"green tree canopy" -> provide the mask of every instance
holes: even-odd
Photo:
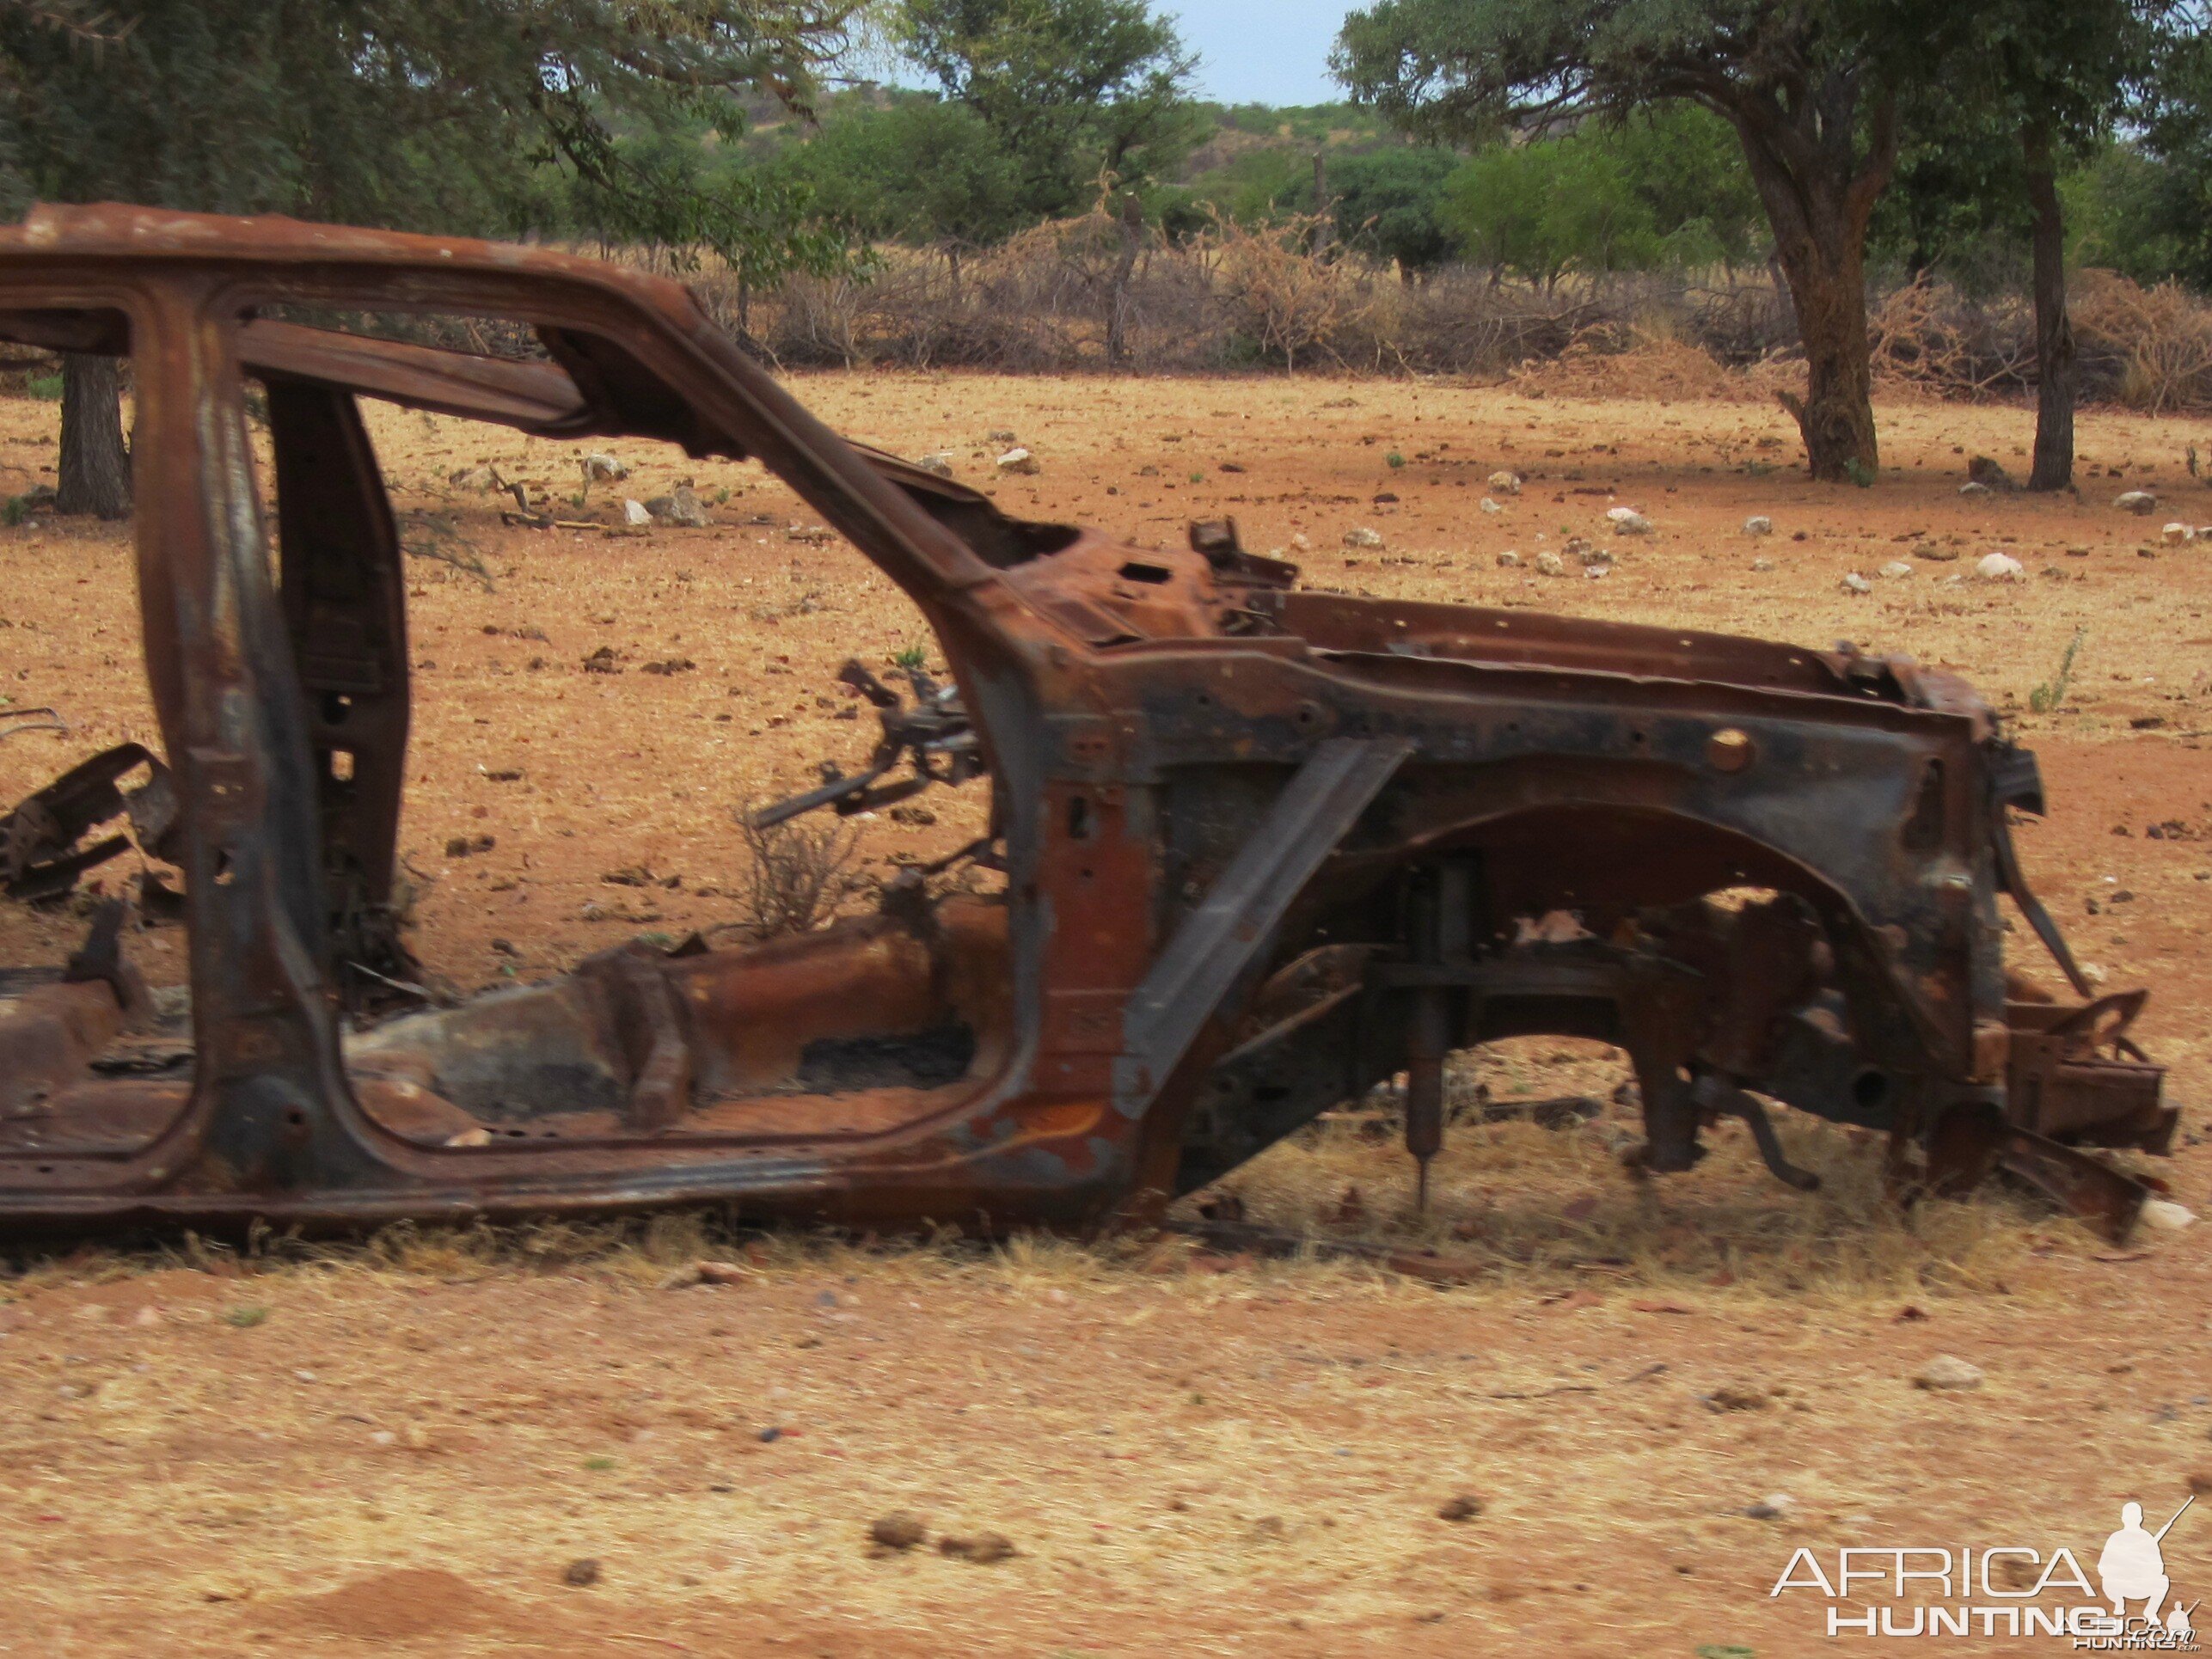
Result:
[[[1145,0],[903,0],[898,34],[906,53],[936,82],[946,97],[971,108],[999,140],[1019,170],[1020,205],[1032,217],[1058,217],[1086,205],[1103,174],[1134,187],[1169,174],[1203,132],[1204,119],[1189,98],[1194,60],[1171,25],[1155,15]]]

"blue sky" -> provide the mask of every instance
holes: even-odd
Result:
[[[1327,75],[1327,58],[1347,10],[1357,9],[1357,0],[1165,0],[1159,9],[1175,15],[1183,38],[1202,58],[1197,82],[1204,96],[1231,103],[1257,101],[1279,106],[1332,101],[1345,95]]]

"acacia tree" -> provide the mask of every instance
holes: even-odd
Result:
[[[121,199],[185,210],[279,212],[411,229],[492,233],[584,227],[625,239],[714,249],[750,272],[835,263],[840,245],[806,223],[803,201],[769,183],[737,179],[708,188],[700,148],[639,142],[678,113],[705,112],[735,130],[738,94],[763,88],[803,107],[820,66],[840,51],[856,0],[511,0],[499,6],[454,6],[439,0],[0,0],[0,203]],[[57,505],[128,508],[120,442],[107,442],[116,401],[112,358],[66,364],[60,475],[84,481],[88,493]]]
[[[937,81],[945,96],[972,109],[1002,145],[1016,169],[1018,204],[1029,217],[1061,217],[1095,196],[1112,217],[1120,245],[1106,299],[1106,355],[1111,364],[1125,362],[1130,285],[1140,254],[1145,217],[1141,192],[1181,161],[1194,144],[1204,123],[1189,99],[1195,62],[1171,24],[1155,15],[1147,0],[904,0],[898,16],[899,40],[909,58]]]
[[[1866,231],[1898,156],[1898,89],[1908,80],[1918,24],[1893,0],[1378,0],[1347,18],[1333,62],[1341,81],[1411,131],[1456,142],[1478,142],[1516,128],[1538,130],[1625,116],[1652,104],[1684,101],[1713,111],[1733,127],[1769,224],[1807,357],[1806,393],[1783,398],[1799,425],[1814,478],[1871,481],[1879,461],[1872,406],[1865,283]]]

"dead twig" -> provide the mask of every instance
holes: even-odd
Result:
[[[54,708],[40,707],[0,712],[0,722],[15,722],[11,724],[0,724],[0,740],[32,732],[53,731],[66,733],[72,729],[65,719]],[[31,717],[44,716],[42,719]]]

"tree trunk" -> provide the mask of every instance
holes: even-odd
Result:
[[[128,517],[132,511],[132,495],[130,459],[121,421],[119,358],[102,354],[64,353],[58,479],[54,511],[62,514],[91,514],[109,520]]]
[[[2028,199],[2033,211],[2033,297],[2037,347],[2037,418],[2029,490],[2057,491],[2071,487],[2074,455],[2074,418],[2078,376],[2076,352],[2067,304],[2062,209],[2056,189],[2050,132],[2044,127],[2031,123],[2022,130]]]
[[[1811,476],[1817,481],[1872,483],[1878,474],[1879,452],[1872,411],[1864,257],[1867,223],[1894,168],[1897,144],[1894,100],[1884,96],[1871,111],[1864,156],[1854,153],[1859,99],[1855,78],[1838,72],[1827,77],[1799,106],[1787,110],[1768,94],[1758,93],[1725,109],[1737,132],[1774,237],[1774,255],[1788,290],[1808,363],[1805,395],[1777,395],[1799,425]]]
[[[1862,248],[1854,240],[1847,246],[1825,236],[1783,251],[1784,267],[1806,358],[1808,388],[1802,400],[1786,392],[1778,395],[1799,426],[1814,480],[1871,483],[1879,470],[1878,443],[1871,402],[1871,369]]]
[[[1141,205],[1133,193],[1123,197],[1118,217],[1121,250],[1110,285],[1106,343],[1108,365],[1118,367],[1124,365],[1128,356],[1126,329],[1131,282],[1142,248],[1143,216]]]

